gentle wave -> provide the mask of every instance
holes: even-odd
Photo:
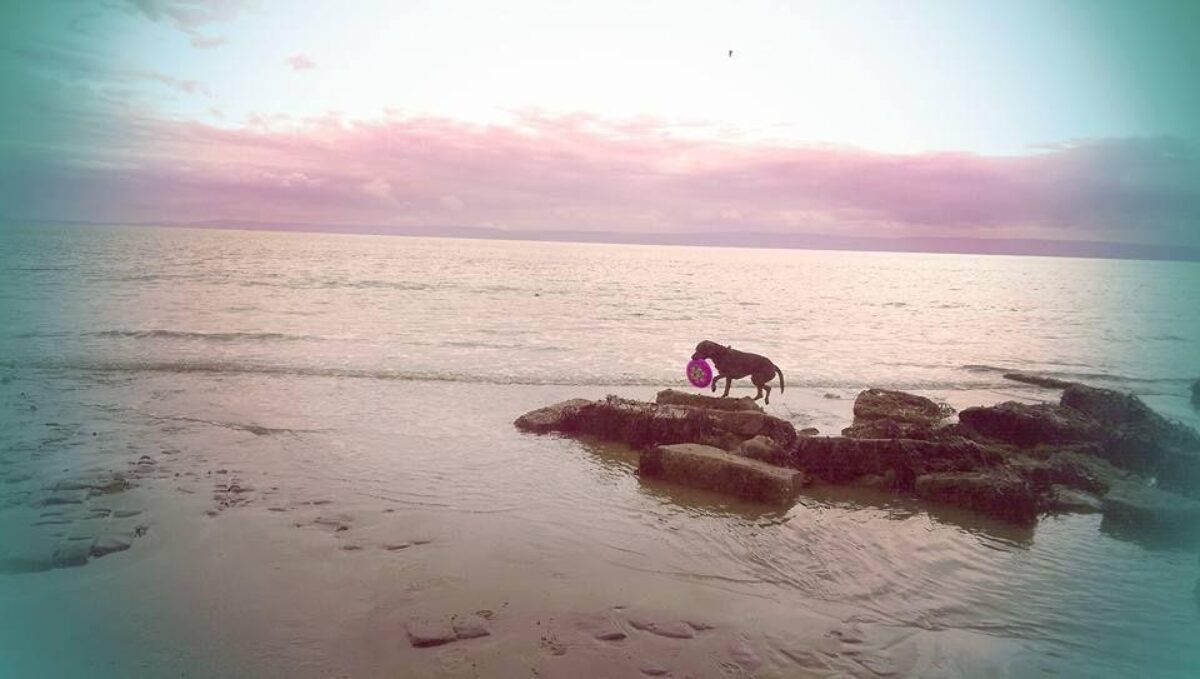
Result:
[[[279,364],[229,361],[99,361],[53,360],[31,362],[26,366],[37,369],[95,372],[251,375],[367,379],[398,381],[530,386],[627,387],[642,387],[692,389],[683,378],[662,375],[645,377],[575,373],[533,374],[509,374],[477,371],[399,370],[337,366]],[[854,391],[876,386],[899,389],[941,391],[951,390],[1011,388],[1015,383],[1002,379],[944,381],[940,380],[874,381],[858,379],[789,379],[789,388]],[[748,383],[737,383],[735,387],[748,387]]]
[[[995,374],[1019,373],[1060,379],[1066,381],[1074,381],[1086,383],[1109,383],[1125,385],[1170,385],[1189,384],[1195,381],[1195,378],[1183,377],[1131,377],[1107,373],[1051,370],[1041,369],[1032,371],[1016,368],[1007,368],[982,364],[969,364],[961,366],[963,370],[974,373]]]
[[[299,341],[322,340],[327,338],[310,335],[296,335],[272,332],[208,332],[180,331],[156,329],[154,330],[108,330],[83,333],[85,336],[119,338],[144,339],[175,339],[225,342],[236,341]]]

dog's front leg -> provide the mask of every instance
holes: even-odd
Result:
[[[726,375],[725,380],[726,379],[724,392],[721,398],[725,398],[729,395],[732,379],[732,378]]]

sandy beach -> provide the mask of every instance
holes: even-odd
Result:
[[[321,380],[205,378],[213,394],[242,394],[233,405],[171,388],[171,376],[144,376],[135,402],[119,379],[99,380],[82,399],[23,375],[2,385],[5,407],[43,425],[38,437],[7,443],[3,532],[25,546],[18,558],[9,549],[2,592],[9,618],[26,621],[4,631],[6,655],[20,675],[80,676],[95,672],[152,676],[580,676],[964,676],[983,666],[1016,675],[1066,668],[1036,632],[1042,623],[1003,603],[1035,583],[1015,584],[1025,577],[1046,577],[1020,563],[1050,559],[1067,576],[1062,544],[1094,541],[1098,516],[1067,516],[1024,528],[871,490],[811,488],[792,509],[779,510],[636,477],[636,453],[620,446],[523,435],[510,426],[516,414],[564,396],[601,398],[608,389],[504,388],[416,382],[384,386],[379,411],[328,413],[319,432],[306,428],[305,393],[335,388],[379,391],[379,385]],[[1165,613],[1183,623],[1194,608],[1179,604],[1177,589],[1195,578],[1195,559],[1170,553],[1153,558],[1167,577],[1133,594],[1149,621]],[[853,393],[808,390],[789,394],[787,410],[807,415],[799,424],[835,431],[849,422]],[[1011,399],[1038,400],[1038,390],[930,393],[957,406]],[[419,389],[424,407],[386,407],[390,391]],[[480,418],[470,426],[446,420],[444,414],[473,404]],[[335,433],[363,430],[371,446],[339,447]],[[87,565],[62,561],[73,544],[93,545]],[[1165,625],[1155,632],[1158,643],[1186,646],[1190,631],[1164,639]],[[94,549],[106,543],[129,547],[101,557]],[[651,398],[645,388],[622,390],[628,397]],[[1119,577],[1144,558],[1129,554]],[[816,537],[832,529],[841,535],[836,542]]]

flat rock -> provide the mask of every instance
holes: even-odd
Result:
[[[682,405],[663,405],[609,396],[599,401],[572,400],[527,413],[516,420],[515,425],[522,430],[538,433],[557,431],[570,435],[587,435],[640,448],[681,443],[698,443],[731,451],[746,440],[758,435],[768,436],[785,448],[790,448],[798,436],[791,423],[755,410],[721,410]]]
[[[981,472],[952,472],[927,474],[916,477],[914,490],[922,498],[972,509],[994,517],[1017,522],[1030,522],[1036,519],[1039,507],[1039,497],[1027,480],[1009,470],[1000,468]]]
[[[660,446],[641,452],[638,472],[645,476],[729,494],[756,502],[779,504],[791,502],[803,484],[804,474],[796,470],[778,467],[766,463],[732,454],[711,446],[687,443]]]
[[[710,409],[733,411],[763,411],[762,407],[750,397],[733,398],[725,397],[715,397],[678,391],[673,389],[666,389],[657,393],[655,403],[661,405],[682,405]]]
[[[441,645],[455,641],[458,637],[452,625],[447,620],[411,620],[406,627],[407,635],[412,646],[417,647],[431,647]]]
[[[562,430],[568,420],[577,412],[579,408],[590,403],[587,399],[572,399],[526,413],[517,418],[514,423],[518,429],[534,433],[547,433],[551,431]]]

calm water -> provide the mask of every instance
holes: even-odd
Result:
[[[409,610],[507,606],[527,614],[632,605],[710,619],[748,644],[747,676],[919,674],[925,676],[1068,676],[1193,676],[1199,635],[1196,552],[1112,531],[1096,516],[1047,517],[1036,529],[1018,529],[884,495],[816,489],[788,512],[772,512],[637,479],[629,451],[585,442],[520,435],[510,421],[525,410],[570,397],[650,397],[661,386],[682,387],[682,368],[696,342],[707,338],[769,355],[783,368],[789,390],[772,401],[772,413],[827,430],[840,425],[857,390],[878,385],[922,391],[964,406],[985,399],[1054,397],[1001,379],[1004,370],[1033,371],[1136,391],[1164,414],[1196,423],[1187,388],[1200,373],[1200,267],[1194,264],[1031,258],[550,244],[300,234],[116,229],[0,233],[0,396],[5,406],[0,526],[11,533],[0,553],[40,537],[29,504],[43,486],[83,469],[119,469],[148,453],[167,470],[136,490],[155,527],[143,545],[77,569],[0,575],[6,622],[0,649],[27,672],[89,675],[100,657],[116,672],[138,667],[208,676],[245,671],[322,674],[353,654],[359,670],[379,672],[395,651],[355,645],[381,628],[367,621]],[[66,623],[45,608],[99,590],[135,605],[99,636],[72,635],[83,660],[48,659],[35,642],[113,616],[86,605]],[[218,470],[251,489],[244,505],[204,516]],[[331,536],[296,526],[333,511],[354,528]],[[397,536],[428,535],[429,547],[393,553],[381,548]],[[148,597],[140,579],[179,584]],[[223,618],[234,601],[249,611],[243,624]],[[291,583],[287,595],[260,586],[273,577]],[[333,590],[346,595],[336,606],[321,598]],[[227,545],[218,560],[205,540]]]

